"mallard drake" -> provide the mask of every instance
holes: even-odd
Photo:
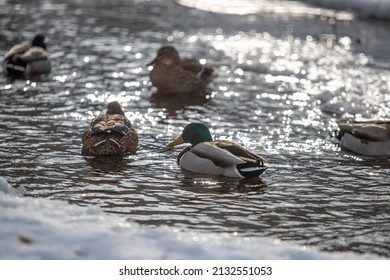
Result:
[[[341,149],[363,155],[372,156],[383,156],[390,155],[390,121],[369,120],[367,121],[338,121],[339,130],[336,135],[340,143]]]
[[[127,119],[119,103],[115,101],[108,104],[106,113],[101,114],[92,120],[91,125],[85,131],[82,137],[82,154],[85,155],[97,156],[108,155],[119,155],[127,153],[135,153],[138,145],[138,135],[136,131],[132,126],[131,122]]]
[[[200,95],[205,94],[209,83],[218,75],[210,64],[201,64],[197,60],[190,58],[180,58],[177,50],[172,45],[168,45],[160,48],[155,59],[148,64],[148,66],[153,65],[153,69],[150,73],[150,78],[153,85],[157,88],[159,93],[168,94],[196,94]]]
[[[19,79],[30,79],[39,78],[43,75],[48,75],[51,70],[51,64],[48,52],[46,50],[46,44],[44,43],[45,37],[41,34],[37,34],[32,41],[31,45],[25,44],[18,44],[11,48],[6,54],[3,61],[3,72],[6,77],[12,80]]]
[[[183,143],[189,143],[192,145],[185,148],[179,155],[177,159],[178,164],[184,169],[200,174],[219,175],[238,178],[249,177],[255,177],[259,176],[266,170],[264,158],[231,141],[225,140],[213,140],[208,127],[201,123],[189,123],[184,129],[182,133],[178,138],[167,145],[168,149]]]

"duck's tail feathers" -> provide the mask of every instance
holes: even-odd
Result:
[[[4,61],[4,67],[5,75],[8,77],[19,79],[17,78],[23,78],[24,74],[25,74],[26,70],[27,63],[18,57],[10,56],[12,57],[10,57]]]
[[[210,81],[219,75],[215,72],[212,68],[204,66],[203,66],[201,70],[198,72],[197,76],[201,79],[206,81]]]
[[[329,132],[329,137],[330,135],[331,139],[337,139],[336,142],[337,140],[340,141],[342,137],[342,132],[340,130],[336,130],[332,132]]]
[[[92,129],[92,135],[103,134],[114,134],[120,136],[124,136],[128,133],[130,129],[125,125],[104,126],[103,126],[95,125]]]
[[[237,165],[237,169],[240,174],[244,177],[257,177],[261,175],[261,174],[268,168],[264,166],[263,162],[259,161],[255,161],[257,162],[248,162],[240,164]]]

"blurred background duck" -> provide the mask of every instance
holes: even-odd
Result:
[[[108,104],[106,113],[101,114],[92,120],[91,125],[85,131],[82,137],[82,154],[85,155],[95,156],[112,155],[120,155],[128,153],[135,153],[138,145],[138,135],[136,131],[132,126],[131,122],[127,119],[119,103],[115,101]]]
[[[29,79],[33,80],[40,79],[44,75],[48,75],[51,70],[51,64],[49,56],[45,42],[45,37],[41,34],[37,34],[33,39],[31,45],[27,44],[18,44],[11,48],[6,54],[3,61],[3,72],[6,77],[11,80],[20,79]]]
[[[203,123],[191,123],[186,126],[180,136],[175,140],[168,144],[167,148],[172,148],[183,143],[189,143],[192,145],[185,148],[179,155],[177,159],[178,164],[184,169],[200,174],[218,175],[237,178],[250,177],[259,177],[266,169],[264,163],[267,161],[262,157],[254,153],[234,142],[226,140],[213,140],[209,129]]]
[[[153,85],[158,89],[158,93],[167,94],[188,94],[201,95],[206,93],[208,84],[218,75],[210,64],[202,64],[197,60],[190,58],[180,57],[177,50],[172,46],[168,45],[160,48],[155,59],[148,64],[148,66],[153,65],[153,69],[150,73],[150,78]]]
[[[342,149],[348,151],[363,155],[372,156],[390,156],[390,121],[371,120],[363,121],[342,120],[338,122],[339,130],[336,134],[336,137],[339,141]]]

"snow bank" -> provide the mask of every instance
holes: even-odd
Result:
[[[55,201],[42,198],[22,197],[23,190],[11,188],[4,178],[0,178],[0,259],[147,259],[189,259],[193,260],[202,259],[357,259],[373,257],[350,254],[332,253],[326,253],[264,238],[247,238],[223,234],[209,234],[194,232],[182,232],[174,228],[164,227],[157,228],[143,227],[137,224],[127,222],[123,219],[103,212],[99,209],[94,207],[82,207],[69,204],[63,201]]]

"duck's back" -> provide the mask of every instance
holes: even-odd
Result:
[[[4,61],[10,58],[15,55],[21,56],[22,55],[30,48],[30,45],[24,44],[18,44],[14,46],[5,54]]]
[[[231,177],[256,177],[261,175],[266,169],[264,165],[265,159],[243,147],[233,142],[226,140],[217,140],[215,141],[202,142],[190,148],[185,149],[179,154],[178,161],[181,167],[196,173],[215,175],[221,175]]]
[[[11,48],[11,49],[5,56],[3,63],[4,72],[5,76],[16,79],[29,78],[34,76],[45,75],[49,74],[51,70],[51,64],[48,53],[41,47],[31,46],[24,44],[18,44]]]
[[[344,134],[348,133],[353,135],[358,138],[365,139],[371,141],[385,141],[390,140],[390,122],[386,121],[374,121],[370,122],[349,122],[339,123],[340,133]]]
[[[209,64],[202,64],[198,61],[194,59],[190,58],[183,57],[181,60],[181,64],[182,68],[193,73],[194,74],[206,84],[210,83],[213,79],[217,77],[218,75],[211,65]]]
[[[203,65],[194,59],[186,58],[182,58],[179,63],[172,65],[157,64],[150,73],[150,77],[153,84],[157,88],[160,93],[168,93],[187,94],[191,93],[197,95],[205,93],[208,85],[217,75],[210,65]]]
[[[90,127],[85,130],[82,139],[83,145],[82,154],[87,155],[115,155],[135,152],[138,145],[138,136],[136,131],[132,126],[129,120],[125,117],[119,114],[108,115],[106,114],[101,114],[93,120]]]
[[[390,122],[386,121],[365,121],[360,122],[340,122],[339,125],[340,131],[339,135],[340,145],[343,150],[350,151],[358,154],[372,156],[377,156],[390,155]]]

